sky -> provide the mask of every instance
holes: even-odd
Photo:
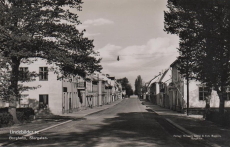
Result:
[[[103,67],[102,73],[108,74],[111,76],[115,76],[116,79],[127,77],[133,88],[134,89],[135,80],[139,74],[144,82],[148,82],[158,74],[169,67],[179,54],[178,54],[177,50],[179,42],[178,36],[165,33],[164,31],[164,11],[167,10],[166,3],[167,5],[167,0],[83,0],[82,11],[76,11],[82,24],[76,27],[80,30],[86,29],[85,36],[94,41],[95,50],[99,52],[102,59],[101,64]],[[120,60],[118,62],[117,60],[118,55]]]

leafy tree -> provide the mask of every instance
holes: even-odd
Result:
[[[0,54],[0,98],[6,98],[7,94],[8,88],[10,84],[9,79],[10,81],[10,73],[9,64],[7,63],[7,59],[5,58]]]
[[[141,90],[142,90],[143,83],[142,79],[140,75],[138,75],[136,80],[135,81],[135,93],[134,91],[135,94],[140,96],[142,92]]]
[[[49,64],[54,63],[59,67],[58,72],[59,70],[63,78],[72,75],[76,75],[85,76],[86,74],[101,70],[100,60],[95,57],[97,54],[93,49],[93,40],[84,37],[84,31],[80,32],[76,29],[76,25],[80,24],[77,14],[70,11],[69,9],[75,9],[80,11],[82,2],[81,0],[0,0],[0,53],[6,58],[11,70],[10,77],[10,84],[8,88],[8,99],[10,102],[10,107],[9,111],[13,116],[15,122],[17,122],[15,105],[16,107],[16,101],[20,96],[18,81],[19,81],[19,67],[22,62],[26,63],[33,62],[31,59],[38,58],[46,59]]]
[[[168,0],[168,5],[169,11],[165,12],[165,30],[169,33],[175,34],[179,35],[180,39],[180,45],[179,49],[180,55],[179,59],[182,65],[187,66],[181,68],[180,72],[184,74],[189,73],[189,78],[198,80],[217,91],[220,100],[219,111],[222,115],[224,112],[224,108],[225,100],[224,96],[226,93],[226,86],[230,86],[230,24],[230,1],[226,0],[195,0],[191,1],[187,0]]]
[[[133,96],[133,90],[131,85],[129,84],[128,84],[125,89],[126,89],[126,93],[128,96],[129,98],[132,94]]]
[[[126,96],[127,94],[129,98],[130,95],[133,95],[133,91],[132,87],[129,82],[127,78],[125,76],[124,78],[118,79],[117,78],[117,82],[121,83],[123,89],[124,88],[126,91]]]

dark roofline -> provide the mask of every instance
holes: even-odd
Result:
[[[112,80],[115,80],[115,77],[106,77]]]
[[[147,87],[149,87],[150,84],[152,80],[156,79],[157,77],[161,75],[161,74],[158,75],[154,77],[154,78],[150,80]]]
[[[175,65],[179,62],[177,58],[170,66],[171,67],[175,66]]]
[[[169,70],[169,68],[166,70],[165,70],[162,76],[159,81],[160,83],[162,80],[165,76]]]

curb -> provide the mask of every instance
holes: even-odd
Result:
[[[68,123],[72,121],[73,120],[69,120],[64,122],[48,127],[43,129],[42,129],[38,131],[34,131],[37,133],[33,133],[24,135],[22,136],[28,137],[35,134],[42,132],[46,130],[48,130],[55,127]]]
[[[161,116],[169,123],[175,127],[182,132],[189,135],[196,136],[198,135],[188,130],[177,124],[171,120],[167,118],[166,118],[159,114],[155,111],[152,109],[151,110],[159,116]]]
[[[179,125],[175,123],[171,120],[167,118],[165,118],[165,120],[174,126],[181,131],[189,135],[196,136],[197,136],[197,134],[193,133],[188,130],[187,130]]]
[[[152,109],[151,110],[158,115],[163,117],[166,121],[175,127],[182,132],[184,132],[186,134],[193,136],[193,138],[196,138],[196,136],[200,136],[188,130],[177,124],[171,120],[167,118],[166,118],[159,114],[155,111]],[[212,147],[222,147],[220,145],[213,143],[212,143],[209,141],[205,139],[204,139],[209,146]]]
[[[106,109],[99,110],[95,112],[93,112],[89,114],[88,114],[84,116],[89,116],[100,112],[108,109],[112,107],[117,105],[118,104],[124,100],[122,99],[121,101],[117,103],[110,107],[104,108]]]
[[[175,123],[169,119],[165,118],[165,120],[169,122],[170,124],[174,126],[181,131],[190,135],[194,137],[192,138],[196,138],[196,136],[199,136],[197,134],[193,133],[188,130],[187,130],[179,125]],[[217,144],[209,142],[208,140],[204,139],[209,146],[212,147],[222,147],[218,145]],[[202,139],[203,141],[203,138]]]
[[[34,135],[34,134],[38,134],[39,133],[50,129],[64,124],[71,122],[75,120],[76,120],[76,119],[72,118],[74,119],[69,118],[72,119],[52,126],[36,131],[34,131],[34,133],[23,135],[24,137],[28,137]],[[122,99],[121,101],[115,104],[110,107],[108,107],[104,109],[91,113],[79,118],[77,118],[77,120],[81,120],[85,119],[87,119],[83,117],[88,116],[93,114],[98,113],[102,111],[110,108],[118,104],[124,100]],[[16,140],[11,142],[7,141],[2,143],[0,143],[0,147],[1,147],[12,144],[13,143],[17,141],[18,141],[20,140]]]
[[[42,129],[38,131],[32,131],[35,133],[31,133],[29,134],[23,135],[23,137],[27,137],[31,136],[35,134],[37,134],[41,132],[45,131],[58,126],[71,122],[73,120],[70,120],[63,122],[49,127]],[[7,142],[0,143],[0,147],[8,145],[13,143],[17,141],[18,141],[20,140],[16,140],[11,142],[9,141],[5,141]]]

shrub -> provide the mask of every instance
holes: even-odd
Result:
[[[13,119],[12,115],[8,112],[0,112],[0,125],[2,126],[7,125],[13,123]]]
[[[18,120],[23,123],[26,119],[26,117],[24,113],[25,112],[18,112],[17,110],[16,115]]]
[[[31,108],[16,108],[16,115],[18,119],[20,122],[29,121],[33,120],[35,115],[34,110]],[[12,123],[13,122],[13,118],[11,114],[8,112],[8,108],[0,108],[0,124],[1,126],[5,126]]]
[[[220,124],[226,126],[230,126],[230,112],[225,112],[224,115],[220,115],[218,111],[209,111],[209,113],[205,116],[207,116],[206,119],[207,120],[211,121],[217,124]]]
[[[8,112],[8,108],[0,108],[0,113],[7,112]]]
[[[18,120],[22,122],[26,121],[30,121],[33,117],[30,117],[35,115],[35,114],[33,109],[31,108],[18,108],[16,109],[17,113],[16,112]]]
[[[31,108],[17,108],[17,110],[16,108],[17,112],[24,112],[25,115],[29,117],[31,115],[35,115],[34,110]]]

